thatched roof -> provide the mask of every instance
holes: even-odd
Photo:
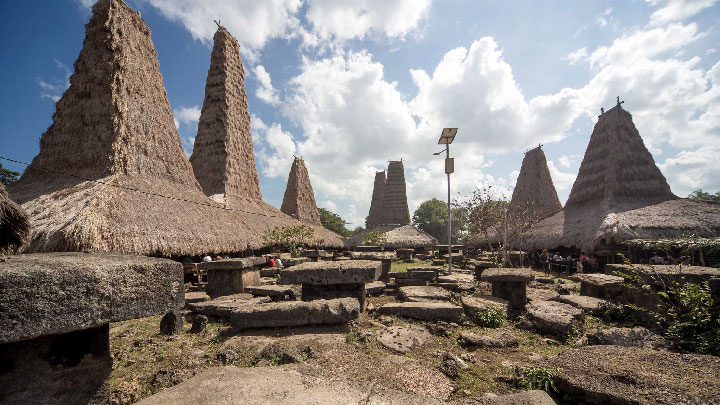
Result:
[[[547,161],[544,153],[540,146],[525,153],[520,172],[513,193],[510,206],[512,216],[518,216],[523,215],[530,219],[538,219],[554,213],[560,211],[562,208],[547,165]]]
[[[381,218],[382,206],[384,198],[384,192],[386,181],[386,175],[385,171],[376,172],[374,183],[374,185],[369,214],[366,223],[367,226],[377,225],[381,223]]]
[[[404,173],[404,166],[402,161],[390,161],[389,163],[383,196],[383,202],[381,212],[381,224],[406,225],[411,224],[407,199],[405,178]]]
[[[287,185],[281,207],[282,212],[305,223],[315,225],[321,225],[321,222],[307,168],[303,160],[295,156],[288,178]]]
[[[591,252],[602,245],[620,244],[629,239],[674,237],[689,233],[704,237],[720,236],[720,204],[678,198],[672,194],[666,180],[654,162],[632,121],[632,116],[618,105],[601,115],[594,129],[576,180],[564,210],[542,220],[531,229],[526,240],[530,248],[553,248],[559,246],[573,246]]]
[[[192,168],[182,148],[164,87],[149,29],[141,17],[121,0],[100,0],[93,8],[93,15],[86,27],[86,37],[67,90],[57,104],[52,126],[42,135],[39,154],[18,181],[9,188],[10,196],[27,211],[33,227],[28,250],[34,252],[91,250],[167,256],[241,251],[249,243],[256,248],[261,245],[261,234],[253,229],[261,217],[274,224],[274,216],[286,217],[277,210],[249,205],[245,209],[261,215],[238,214],[207,198],[194,177]]]
[[[395,249],[400,248],[412,248],[429,247],[438,244],[437,239],[426,233],[417,229],[411,225],[374,225],[355,233],[346,240],[346,246],[351,247],[363,245],[363,236],[368,233],[373,232],[377,232],[383,234],[387,241],[382,246]]]
[[[224,27],[219,27],[214,37],[214,43],[205,91],[205,98],[200,118],[191,161],[195,175],[204,192],[215,201],[232,211],[238,217],[236,231],[242,237],[261,243],[261,237],[266,231],[275,227],[299,225],[301,223],[262,201],[250,130],[250,118],[244,84],[244,70],[239,50],[239,43]],[[340,236],[321,226],[306,169],[305,175],[317,221],[306,223],[316,230],[312,245],[327,247],[343,247],[343,242]],[[263,215],[246,214],[247,211]]]
[[[0,254],[15,252],[28,242],[29,224],[27,216],[23,209],[14,202],[9,199],[4,187],[0,182]]]

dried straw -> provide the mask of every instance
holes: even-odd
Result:
[[[406,186],[404,174],[404,166],[402,161],[390,161],[387,173],[387,178],[384,188],[380,223],[390,225],[406,225],[410,224],[410,218],[409,209],[407,201]]]
[[[381,223],[382,206],[384,198],[384,193],[386,182],[386,174],[384,170],[380,172],[376,172],[374,183],[374,185],[369,214],[366,223],[367,226],[378,225]]]
[[[7,192],[2,184],[0,184],[0,254],[13,253],[28,242],[29,228],[30,228],[27,216],[21,207],[8,198]]]
[[[307,224],[321,225],[319,213],[317,208],[313,190],[307,169],[303,160],[295,156],[288,178],[287,185],[281,207],[282,212]]]
[[[529,151],[525,154],[510,204],[512,217],[516,217],[520,215],[524,215],[529,218],[541,218],[561,210],[562,206],[560,202],[549,171],[545,155],[541,148],[537,147]]]
[[[370,232],[377,232],[383,234],[386,239],[385,247],[396,249],[399,248],[413,248],[430,247],[438,244],[437,239],[426,233],[417,229],[411,225],[375,225],[355,233],[346,240],[346,246],[351,247],[358,246],[363,244],[363,236]]]

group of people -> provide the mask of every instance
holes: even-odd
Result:
[[[580,257],[576,258],[569,254],[567,256],[563,256],[560,252],[550,252],[545,249],[539,256],[541,266],[542,266],[546,275],[550,274],[551,270],[555,270],[559,272],[564,268],[568,274],[572,273],[577,266],[582,266],[582,272],[590,272],[592,269],[597,267],[597,261],[595,257],[591,255],[587,255],[585,252],[581,252]]]
[[[656,252],[651,252],[651,256],[649,260],[649,264],[654,265],[674,265],[678,264],[689,265],[691,261],[689,256],[683,256],[679,258],[674,258],[669,252],[665,256],[661,256]]]

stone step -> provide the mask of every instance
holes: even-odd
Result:
[[[288,301],[239,306],[230,312],[230,323],[238,329],[299,326],[344,323],[358,318],[360,311],[360,305],[358,299],[348,298],[341,298],[329,300],[316,300],[307,302],[299,301]]]
[[[374,282],[365,284],[365,289],[366,295],[370,295],[379,294],[385,291],[386,285],[384,282],[380,281],[376,281]]]
[[[388,315],[401,316],[426,321],[435,321],[458,322],[463,314],[463,308],[449,303],[439,302],[406,302],[402,303],[391,303],[381,306],[377,311],[383,315]]]
[[[405,301],[414,302],[441,301],[448,301],[451,296],[450,292],[443,288],[430,286],[407,286],[398,288],[398,294],[399,298]]]
[[[209,301],[188,304],[187,307],[193,312],[208,316],[225,318],[229,317],[233,310],[240,307],[256,305],[262,303],[268,303],[272,300],[268,297],[259,297],[255,298],[250,294],[244,293],[218,297]]]
[[[559,295],[558,300],[563,303],[571,305],[584,311],[593,313],[599,310],[601,306],[609,303],[609,301],[593,297],[577,295]]]

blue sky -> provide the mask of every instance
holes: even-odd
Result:
[[[405,162],[411,211],[426,198],[444,198],[446,187],[442,160],[432,156],[442,127],[455,126],[461,128],[451,150],[456,159],[453,193],[465,194],[486,183],[511,192],[525,150],[542,142],[560,199],[566,201],[600,107],[611,108],[619,95],[676,195],[684,196],[695,189],[720,190],[720,63],[720,7],[716,0],[546,1],[405,0],[132,0],[127,3],[141,12],[152,33],[168,95],[186,153],[191,153],[202,101],[216,18],[241,42],[256,158],[264,200],[279,207],[294,153],[306,159],[319,206],[333,210],[355,225],[361,225],[368,211],[375,171],[400,158]],[[28,162],[38,153],[40,136],[51,123],[56,99],[62,95],[82,45],[93,0],[23,1],[0,0],[0,37],[2,88],[0,103],[0,155]],[[2,165],[21,172],[25,167],[3,161]]]

